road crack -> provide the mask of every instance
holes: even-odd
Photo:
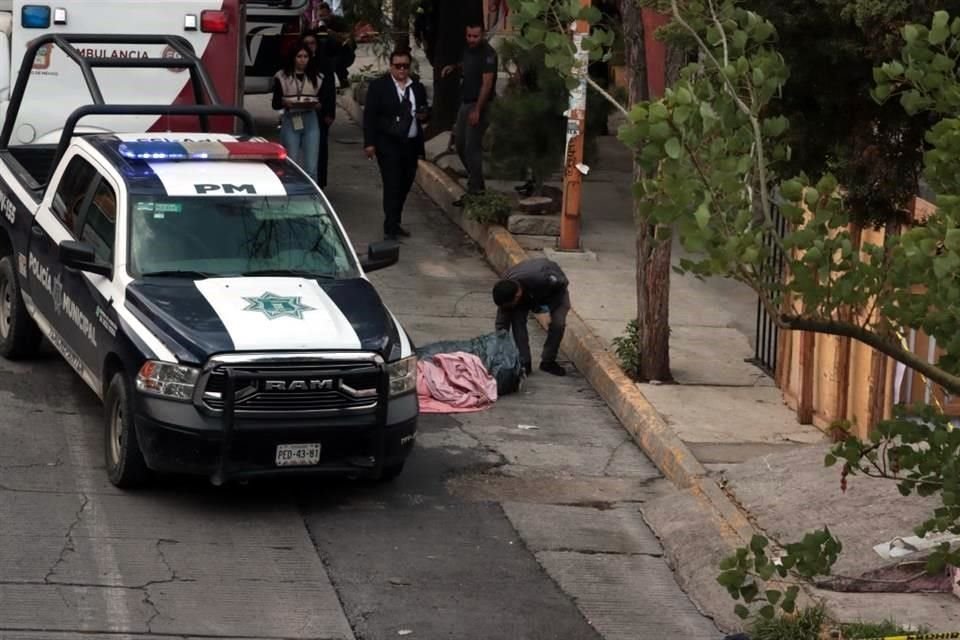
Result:
[[[0,464],[0,470],[20,470],[36,468],[50,468],[59,467],[64,464],[62,453],[58,453],[53,462],[22,463],[16,464]]]
[[[492,446],[485,443],[476,436],[471,433],[464,428],[463,424],[458,422],[456,428],[467,437],[475,442],[478,448],[497,458],[497,462],[490,463],[483,466],[486,471],[491,471],[508,465],[510,462],[503,454]]]
[[[143,587],[151,586],[155,584],[168,583],[170,582],[181,581],[176,571],[171,564],[165,554],[163,547],[165,545],[179,544],[179,541],[170,539],[158,539],[155,546],[158,556],[161,562],[166,568],[170,575],[169,579],[164,581],[154,581],[146,583]]]
[[[613,464],[617,455],[623,447],[629,443],[633,443],[633,438],[626,438],[619,444],[615,448],[612,452],[610,456],[601,473],[602,476],[607,476],[610,468]]]
[[[83,519],[83,515],[85,511],[90,503],[90,498],[85,493],[81,493],[82,502],[78,510],[75,515],[74,521],[70,524],[64,538],[64,544],[56,560],[49,569],[43,580],[45,583],[52,584],[51,579],[60,565],[65,562],[68,553],[74,553],[76,550],[73,538],[73,532]]]

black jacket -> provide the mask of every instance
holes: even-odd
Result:
[[[516,308],[512,312],[499,308],[495,325],[497,329],[505,329],[509,326],[511,314],[517,311],[524,313],[542,307],[548,307],[552,310],[560,304],[568,287],[568,278],[557,263],[545,258],[527,259],[510,269],[504,274],[503,279],[519,282],[523,290],[523,296]]]
[[[370,82],[365,101],[363,117],[364,146],[381,147],[392,142],[402,142],[401,138],[390,136],[389,131],[391,123],[395,122],[401,111],[401,101],[394,81],[389,73]],[[411,89],[418,110],[424,107],[429,108],[425,86],[418,80],[413,78]],[[420,156],[425,155],[423,123],[417,120],[417,141]]]

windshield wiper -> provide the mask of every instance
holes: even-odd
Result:
[[[263,269],[244,272],[242,276],[293,276],[314,279],[335,279],[335,275],[292,269]]]
[[[193,270],[160,270],[162,271],[157,271],[142,273],[140,277],[170,277],[174,278],[178,277],[182,278],[199,279],[204,279],[216,275],[209,273]]]

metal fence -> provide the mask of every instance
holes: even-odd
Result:
[[[775,374],[777,362],[779,330],[774,318],[770,316],[762,299],[758,299],[756,319],[755,352],[754,357],[751,362],[772,376]],[[768,250],[768,255],[764,268],[767,277],[775,282],[781,280],[784,272],[785,258],[772,232],[765,240],[765,245]],[[778,206],[773,205],[771,209],[775,231],[782,239],[787,229],[787,223]]]

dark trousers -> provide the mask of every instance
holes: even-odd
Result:
[[[562,339],[565,332],[566,319],[571,307],[569,293],[565,291],[548,305],[550,316],[550,322],[541,357],[541,363],[551,363],[556,361]],[[539,310],[526,307],[519,307],[510,312],[509,316],[510,328],[519,351],[521,361],[525,364],[532,363],[527,326],[528,314],[532,311],[539,312]]]
[[[402,212],[406,199],[415,179],[418,163],[420,145],[418,139],[391,140],[377,145],[376,154],[383,185],[384,235],[396,235],[401,224]]]
[[[468,120],[469,114],[475,108],[475,103],[463,103],[459,110],[454,132],[454,139],[457,152],[468,174],[467,192],[472,193],[481,193],[486,189],[483,174],[483,153],[482,142],[489,123],[488,108],[481,112],[479,123],[475,126],[470,126]]]
[[[318,186],[322,189],[326,188],[328,176],[329,150],[329,141],[330,127],[320,117],[320,139],[317,170],[317,180]]]

